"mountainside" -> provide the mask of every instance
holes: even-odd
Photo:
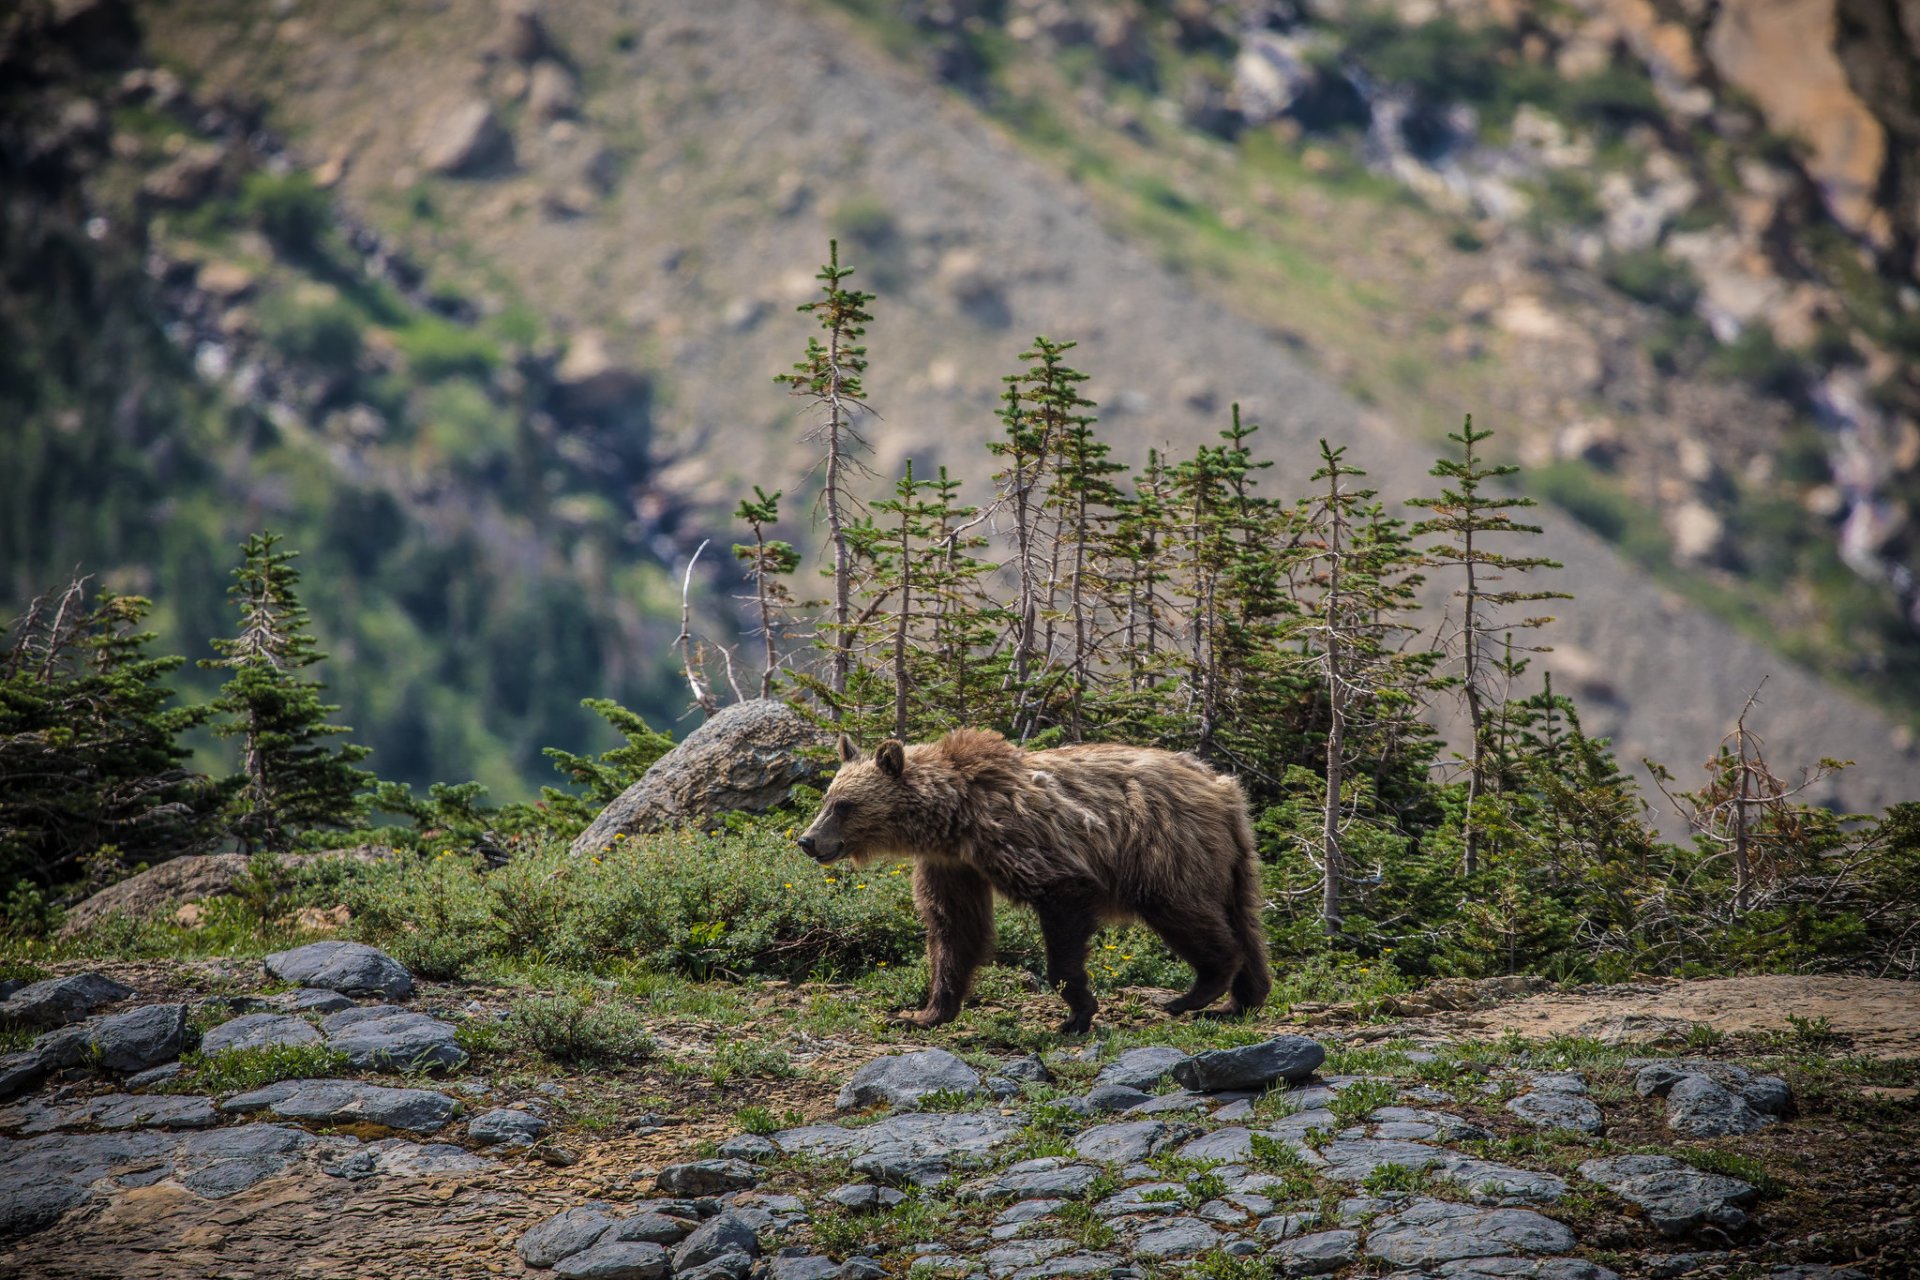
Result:
[[[56,394],[18,395],[21,457],[6,559],[15,600],[80,559],[162,599],[171,639],[219,629],[224,546],[268,518],[305,544],[339,695],[390,776],[480,776],[508,789],[545,744],[584,737],[574,701],[611,693],[665,718],[679,697],[659,675],[679,601],[669,570],[755,482],[811,496],[797,410],[770,381],[797,356],[804,328],[790,317],[831,234],[881,295],[871,336],[874,469],[947,461],[975,475],[1002,375],[1033,332],[1073,339],[1121,456],[1212,436],[1234,399],[1259,423],[1280,492],[1300,488],[1315,437],[1345,441],[1391,499],[1422,493],[1433,440],[1471,410],[1529,462],[1567,590],[1550,664],[1622,753],[1690,768],[1765,676],[1764,727],[1781,756],[1854,758],[1834,798],[1877,806],[1912,776],[1915,669],[1906,514],[1920,452],[1915,430],[1908,59],[1866,57],[1857,38],[1834,56],[1881,132],[1877,164],[1829,138],[1833,113],[1770,100],[1764,50],[1739,54],[1735,5],[1670,21],[1624,5],[1529,16],[1317,6],[931,5],[872,15],[768,1],[549,6],[538,18],[475,1],[432,6],[168,4],[138,10],[148,56],[86,33],[65,43],[107,65],[48,67],[35,84],[11,191],[7,323],[35,359],[7,371],[11,389],[73,366]],[[74,295],[55,248],[82,270],[140,283],[137,305],[102,286],[98,313],[49,323],[48,300]],[[98,334],[124,331],[130,383],[86,367]],[[1855,4],[1838,26],[1851,33],[1899,16]],[[115,502],[79,459],[116,458]],[[61,21],[114,21],[116,6],[72,4]],[[1848,695],[1785,659],[1783,649],[1853,687]]]

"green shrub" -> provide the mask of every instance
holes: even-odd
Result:
[[[1698,279],[1687,264],[1670,259],[1655,247],[1636,251],[1610,254],[1602,262],[1602,276],[1616,289],[1639,301],[1677,313],[1690,313],[1699,299],[1701,287]]]
[[[279,176],[257,171],[245,179],[239,198],[239,209],[247,220],[266,234],[283,252],[296,257],[310,255],[317,249],[332,216],[329,196],[301,171]]]
[[[176,1081],[196,1092],[219,1094],[249,1091],[283,1080],[336,1076],[345,1073],[351,1067],[347,1054],[320,1044],[306,1044],[224,1049],[207,1055],[194,1050],[182,1055],[182,1063],[186,1070]]]
[[[261,307],[262,336],[289,358],[337,373],[352,373],[363,350],[364,319],[354,307],[338,298],[304,304],[278,295]]]
[[[623,1005],[593,1002],[571,995],[529,997],[515,1001],[508,1011],[504,1029],[509,1043],[563,1065],[615,1065],[653,1057],[657,1044],[645,1030],[637,1013]]]
[[[486,379],[500,366],[501,358],[497,345],[483,334],[432,316],[422,316],[411,324],[393,331],[393,341],[406,358],[413,373],[422,380],[432,381],[461,377]]]

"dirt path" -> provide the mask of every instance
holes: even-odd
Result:
[[[1842,976],[1763,975],[1707,980],[1665,980],[1581,991],[1543,993],[1484,1008],[1432,1014],[1412,1020],[1396,1029],[1446,1038],[1478,1038],[1514,1032],[1532,1039],[1561,1035],[1616,1041],[1648,1041],[1684,1034],[1697,1023],[1731,1035],[1793,1030],[1788,1018],[1825,1019],[1838,1043],[1859,1054],[1883,1058],[1920,1057],[1920,983]]]

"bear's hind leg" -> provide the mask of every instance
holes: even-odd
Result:
[[[1241,958],[1232,932],[1224,920],[1180,915],[1173,912],[1142,913],[1146,923],[1158,933],[1171,949],[1194,969],[1195,979],[1188,993],[1162,1004],[1162,1009],[1172,1015],[1204,1009],[1226,991],[1239,970]]]
[[[1090,1030],[1097,1003],[1091,993],[1086,964],[1087,948],[1099,922],[1091,904],[1076,902],[1054,902],[1036,906],[1046,946],[1048,983],[1056,988],[1069,1007],[1069,1017],[1059,1027],[1059,1033],[1070,1035],[1082,1034]]]

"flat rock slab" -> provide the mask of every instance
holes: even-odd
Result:
[[[1307,1276],[1329,1274],[1355,1262],[1359,1256],[1360,1233],[1352,1230],[1337,1229],[1298,1236],[1285,1240],[1273,1251],[1282,1273],[1289,1276]]]
[[[1298,1035],[1286,1035],[1253,1045],[1204,1052],[1172,1067],[1173,1079],[1190,1090],[1198,1092],[1264,1089],[1279,1081],[1298,1082],[1310,1077],[1325,1060],[1325,1048],[1315,1041]]]
[[[302,987],[289,992],[280,993],[266,998],[267,1005],[276,1011],[292,1013],[329,1013],[354,1006],[354,1000],[341,992],[319,987]]]
[[[1538,1090],[1509,1099],[1505,1109],[1526,1122],[1540,1128],[1564,1130],[1597,1136],[1605,1132],[1604,1117],[1599,1107],[1587,1098],[1572,1092],[1549,1090]]]
[[[211,1029],[203,1035],[200,1047],[203,1053],[215,1053],[230,1050],[247,1050],[316,1044],[322,1040],[320,1031],[303,1019],[289,1014],[267,1013],[253,1013],[234,1018]]]
[[[1150,1046],[1126,1050],[1113,1062],[1101,1069],[1094,1079],[1095,1085],[1118,1085],[1145,1091],[1150,1090],[1190,1057],[1185,1051],[1169,1047]]]
[[[412,978],[404,966],[377,949],[357,942],[321,941],[272,954],[263,961],[268,974],[282,981],[350,994],[383,996],[390,999],[405,998],[413,992]]]
[[[1751,1079],[1751,1073],[1734,1064],[1702,1059],[1664,1059],[1636,1063],[1630,1059],[1629,1064],[1639,1066],[1635,1080],[1636,1091],[1641,1097],[1656,1096],[1664,1097],[1679,1081],[1695,1076],[1703,1076],[1727,1086],[1737,1087]]]
[[[1504,1257],[1497,1258],[1462,1259],[1444,1264],[1432,1273],[1441,1280],[1621,1280],[1617,1273],[1603,1266],[1579,1258],[1550,1258],[1540,1259]]]
[[[947,1092],[970,1096],[980,1092],[981,1075],[952,1053],[937,1048],[874,1059],[858,1069],[841,1090],[836,1103],[840,1109],[862,1108],[885,1104],[901,1109],[912,1109],[928,1094]]]
[[[465,1174],[494,1167],[497,1162],[449,1143],[416,1143],[406,1139],[389,1138],[370,1143],[327,1168],[326,1173],[349,1180],[358,1180],[382,1175],[415,1178]]]
[[[1575,1245],[1572,1232],[1563,1224],[1530,1210],[1514,1208],[1482,1208],[1424,1199],[1402,1211],[1375,1221],[1367,1232],[1367,1253],[1401,1267],[1428,1268],[1456,1260],[1522,1254],[1562,1254]]]
[[[1407,1141],[1340,1137],[1327,1144],[1317,1155],[1327,1176],[1344,1183],[1359,1184],[1376,1169],[1391,1164],[1415,1171],[1430,1170],[1438,1176],[1458,1181],[1480,1196],[1546,1203],[1563,1198],[1568,1190],[1565,1180],[1556,1175],[1483,1160],[1441,1147]],[[1302,1153],[1311,1165],[1316,1153]]]
[[[385,1005],[352,1007],[327,1016],[321,1025],[329,1046],[347,1054],[350,1062],[359,1068],[400,1070],[424,1068],[430,1070],[455,1068],[467,1062],[468,1055],[455,1042],[456,1029],[450,1024],[423,1014]]]
[[[133,989],[103,975],[90,972],[43,980],[24,986],[0,1003],[0,1025],[19,1026],[54,1026],[80,1020],[102,1006],[133,996]]]
[[[1132,1242],[1132,1252],[1139,1256],[1151,1258],[1190,1257],[1205,1253],[1219,1246],[1222,1238],[1220,1232],[1196,1218],[1182,1217],[1163,1221],[1147,1221]]]
[[[562,1259],[553,1267],[553,1274],[566,1280],[662,1280],[670,1273],[670,1260],[667,1250],[655,1243],[612,1240],[598,1243]]]
[[[565,1258],[588,1249],[615,1224],[615,1219],[607,1204],[596,1203],[564,1210],[540,1222],[523,1233],[515,1244],[515,1251],[528,1266],[544,1269],[552,1267]]]
[[[116,1014],[102,1016],[43,1034],[32,1048],[50,1066],[86,1066],[131,1074],[178,1057],[186,1045],[187,1007],[178,1003],[147,1005]]]
[[[1377,1109],[1369,1116],[1372,1126],[1372,1136],[1376,1138],[1444,1142],[1486,1140],[1492,1136],[1486,1129],[1451,1113],[1419,1108],[1389,1106]],[[1321,1127],[1334,1128],[1337,1122],[1331,1112],[1325,1112]]]
[[[1649,1223],[1666,1236],[1682,1236],[1707,1226],[1731,1232],[1744,1228],[1748,1220],[1744,1209],[1758,1197],[1756,1188],[1740,1179],[1696,1169],[1672,1157],[1653,1155],[1628,1155],[1589,1160],[1578,1167],[1581,1176],[1640,1206]]]
[[[1019,1200],[1036,1199],[1080,1200],[1085,1198],[1102,1173],[1093,1165],[1070,1163],[1054,1156],[1017,1163],[997,1176],[977,1180],[962,1187],[959,1193],[961,1200],[976,1200],[1006,1198]]]
[[[675,1195],[692,1196],[711,1196],[744,1189],[752,1186],[760,1179],[752,1166],[740,1159],[710,1159],[668,1166],[660,1170],[655,1181],[659,1189]]]
[[[784,1152],[827,1157],[856,1157],[879,1155],[900,1159],[938,1157],[962,1163],[978,1159],[1013,1138],[1023,1126],[1019,1118],[984,1112],[966,1113],[912,1113],[890,1116],[875,1124],[858,1128],[845,1128],[835,1125],[811,1125],[772,1134],[772,1141]]]
[[[111,1094],[68,1105],[51,1105],[34,1098],[0,1113],[0,1127],[26,1136],[73,1128],[112,1130],[139,1128],[195,1129],[213,1127],[221,1120],[208,1097],[187,1095],[139,1095]]]
[[[191,1134],[183,1140],[178,1153],[176,1179],[195,1194],[208,1199],[227,1198],[285,1170],[320,1141],[300,1128],[269,1124],[249,1124]]]
[[[358,1081],[310,1079],[280,1082],[230,1098],[221,1107],[227,1112],[245,1112],[266,1109],[286,1118],[323,1123],[365,1122],[420,1132],[432,1132],[446,1125],[459,1110],[459,1104],[447,1095],[428,1090],[379,1086]]]
[[[757,1258],[761,1252],[756,1232],[750,1224],[734,1213],[722,1212],[709,1219],[684,1239],[674,1251],[672,1261],[674,1272],[683,1273],[737,1253],[748,1259]]]
[[[1671,1085],[1666,1096],[1666,1124],[1674,1132],[1694,1137],[1708,1137],[1749,1134],[1774,1123],[1774,1118],[1755,1110],[1742,1095],[1703,1075],[1689,1075]]]
[[[1177,1136],[1177,1131],[1166,1124],[1150,1120],[1097,1125],[1075,1136],[1072,1144],[1075,1154],[1086,1160],[1123,1164],[1144,1159],[1162,1149]]]
[[[525,1111],[500,1107],[476,1117],[469,1123],[468,1134],[473,1141],[482,1145],[506,1145],[519,1146],[532,1144],[549,1128],[548,1122],[540,1117]]]

